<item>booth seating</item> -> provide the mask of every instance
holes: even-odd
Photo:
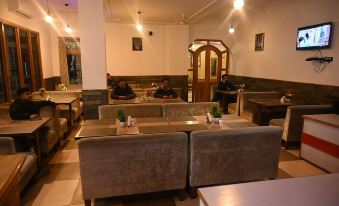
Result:
[[[41,138],[40,147],[41,153],[48,154],[52,149],[59,141],[62,137],[60,134],[60,128],[58,114],[54,107],[47,106],[40,109],[40,117],[51,117],[51,119],[45,124],[49,129],[46,136]]]
[[[82,195],[85,201],[85,205],[91,205],[91,199],[118,196],[132,195],[137,194],[180,189],[184,189],[186,185],[188,142],[188,136],[184,133],[165,133],[161,134],[135,135],[98,137],[81,139],[78,144],[79,148],[80,173],[82,188]]]
[[[207,102],[197,102],[195,103],[179,103],[163,104],[162,108],[163,110],[163,116],[166,117],[186,116],[196,116],[205,115],[209,112],[211,112],[211,108],[212,104],[217,104],[219,103]]]
[[[265,126],[263,127],[258,127],[235,129],[231,129],[200,131],[196,131],[191,133],[190,137],[189,182],[190,187],[194,188],[202,186],[227,184],[269,179],[274,179],[277,177],[280,146],[280,141],[283,129],[279,127]]]
[[[21,191],[22,191],[35,174],[37,170],[37,158],[35,153],[33,152],[21,152],[23,153],[18,153],[19,154],[27,156],[26,157],[25,161],[22,167],[21,166],[20,175],[19,186]],[[0,155],[13,155],[17,154],[15,148],[14,139],[10,137],[0,137]]]
[[[283,95],[279,92],[271,91],[253,92],[249,92],[243,91],[245,92],[241,92],[238,98],[239,104],[238,112],[237,113],[242,117],[250,121],[253,121],[254,116],[254,112],[257,110],[256,105],[255,105],[247,100],[252,99],[280,99],[282,96]]]
[[[283,146],[287,149],[288,149],[288,147],[293,145],[295,146],[299,146],[300,144],[302,131],[303,129],[303,120],[302,116],[304,115],[319,114],[324,114],[331,113],[332,111],[332,106],[330,105],[298,105],[294,106],[289,106],[287,110],[286,117],[282,119],[273,119],[270,121],[270,125],[275,126],[279,126],[283,128],[284,130],[282,137]]]
[[[99,119],[114,119],[118,117],[118,110],[123,110],[128,117],[130,115],[135,118],[157,117],[163,117],[162,106],[161,104],[152,103],[148,103],[146,104],[132,104],[112,105],[102,105],[98,107],[99,117]]]

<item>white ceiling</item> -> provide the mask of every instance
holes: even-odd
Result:
[[[202,21],[211,20],[223,20],[230,16],[233,9],[233,0],[105,0],[105,17],[107,22],[135,22],[138,16],[137,12],[142,11],[140,21],[143,23],[166,24],[198,23]],[[255,13],[261,11],[275,1],[290,1],[288,0],[245,0],[245,5],[243,10],[247,13]],[[69,3],[69,11],[73,12],[77,12],[78,4],[78,0],[49,0],[49,3],[51,10],[62,12],[66,11],[65,3]],[[47,8],[47,0],[27,0],[30,1],[36,1],[40,4],[42,8]]]

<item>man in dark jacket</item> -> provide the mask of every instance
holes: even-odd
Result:
[[[216,89],[215,95],[212,101],[217,102],[219,102],[224,109],[224,113],[228,113],[228,104],[231,103],[236,102],[236,98],[232,95],[224,95],[219,92],[217,92],[218,90],[220,91],[235,90],[235,86],[233,85],[229,79],[229,75],[228,74],[224,74],[223,76],[222,74],[222,81],[218,83],[218,85]]]
[[[163,78],[161,87],[156,90],[154,94],[154,97],[159,98],[168,99],[172,98],[176,98],[177,97],[177,93],[169,86],[169,81],[168,79],[164,79]]]
[[[49,106],[56,107],[55,103],[48,101],[32,101],[32,93],[26,88],[19,88],[17,91],[18,98],[10,105],[10,117],[14,120],[30,120],[39,119],[39,112],[41,108],[45,106]],[[32,146],[34,141],[33,137],[25,136],[19,136],[14,138],[15,146],[17,152],[29,151]],[[49,129],[48,127],[43,126],[39,131],[41,139],[45,137]]]
[[[39,118],[39,111],[42,107],[47,106],[51,106],[55,108],[56,104],[50,101],[32,101],[32,94],[29,90],[28,88],[19,88],[17,91],[18,98],[10,105],[10,117],[14,120],[24,120],[35,119]]]
[[[126,82],[124,79],[119,79],[117,86],[114,89],[111,95],[111,98],[114,99],[125,100],[132,99],[136,97],[136,95],[132,89]]]

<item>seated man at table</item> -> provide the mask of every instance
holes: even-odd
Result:
[[[219,93],[221,92],[217,92],[218,90],[220,91],[235,90],[235,87],[229,79],[229,75],[227,74],[223,74],[222,77],[222,81],[218,83],[215,94],[212,100],[214,102],[219,102],[223,108],[224,109],[224,113],[228,113],[228,104],[236,102],[236,98],[232,95],[226,95]]]
[[[132,89],[126,82],[124,79],[119,79],[117,86],[116,86],[112,92],[111,97],[112,99],[125,100],[132,99],[136,97],[136,95]]]
[[[161,86],[155,91],[154,96],[156,98],[161,98],[166,99],[177,98],[177,94],[169,85],[169,80],[167,79],[163,79],[162,82]]]
[[[39,112],[42,107],[47,106],[51,106],[55,108],[56,104],[50,101],[32,101],[32,94],[28,88],[20,88],[17,90],[17,94],[18,98],[10,105],[10,111],[9,109],[10,117],[14,120],[30,120],[39,119]],[[29,150],[33,143],[33,139],[30,137],[16,137],[18,138],[14,138],[17,152]],[[47,127],[42,127],[40,131],[40,135],[43,136],[47,133],[49,128]]]

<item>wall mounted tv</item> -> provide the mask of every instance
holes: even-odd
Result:
[[[297,50],[306,50],[319,49],[328,48],[331,46],[331,42],[333,31],[333,23],[331,22],[326,22],[328,23],[324,23],[310,26],[304,27],[298,29],[296,47]]]

